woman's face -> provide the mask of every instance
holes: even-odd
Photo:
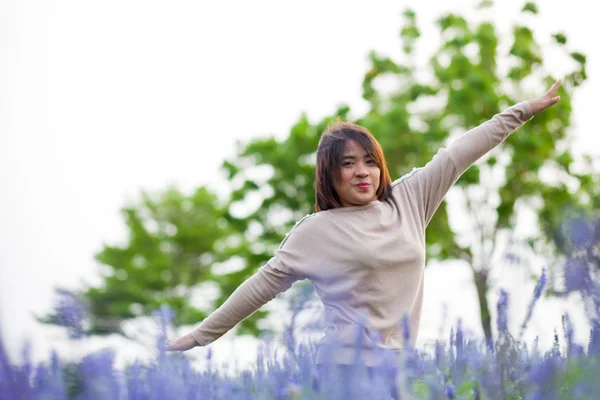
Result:
[[[346,140],[340,165],[340,176],[334,184],[334,188],[339,196],[344,207],[365,205],[377,199],[377,191],[379,187],[380,177],[380,170],[375,161],[360,144],[352,140]]]

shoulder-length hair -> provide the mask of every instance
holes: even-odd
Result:
[[[323,211],[342,207],[342,202],[334,187],[334,182],[341,177],[341,159],[343,155],[344,145],[347,140],[352,140],[360,144],[373,159],[380,170],[380,178],[379,185],[376,195],[378,200],[387,201],[391,195],[391,180],[382,149],[375,137],[364,127],[351,123],[337,120],[322,133],[317,150],[315,189],[316,193],[315,212]]]

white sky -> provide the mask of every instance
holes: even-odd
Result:
[[[104,243],[121,240],[124,231],[119,209],[143,189],[161,189],[174,182],[185,190],[209,183],[218,190],[223,178],[217,173],[220,163],[234,152],[234,141],[260,135],[284,136],[303,111],[314,121],[332,112],[341,101],[350,104],[358,115],[366,108],[360,96],[367,51],[376,50],[392,56],[398,55],[401,13],[408,1],[303,1],[301,6],[275,1],[103,1],[2,0],[0,10],[0,328],[14,353],[25,338],[32,338],[35,352],[40,358],[58,343],[55,334],[33,322],[31,314],[47,312],[54,285],[75,287],[83,280],[94,280],[97,268],[91,258]],[[587,53],[589,80],[575,98],[574,123],[577,150],[597,150],[597,93],[600,70],[599,25],[584,0],[545,0],[540,7],[541,17],[533,19],[538,36],[546,42],[549,32],[564,31],[574,49]],[[477,331],[477,308],[467,269],[444,265],[428,270],[426,300],[420,335],[426,340],[436,338],[442,302],[449,302],[452,319],[460,316]],[[430,1],[414,5],[424,36],[419,50],[425,57],[438,40],[430,25],[444,9],[471,16],[473,1]],[[531,329],[540,332],[542,342],[559,321],[560,310],[578,306],[554,303]],[[488,15],[507,30],[523,1],[505,0]],[[518,288],[527,287],[514,307],[521,310],[532,290],[521,276]],[[514,273],[498,270],[499,279],[514,283]],[[557,75],[565,66],[556,65]]]

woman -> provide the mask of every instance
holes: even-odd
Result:
[[[272,258],[234,292],[226,302],[188,334],[168,343],[168,350],[181,351],[210,344],[299,279],[310,279],[324,306],[325,334],[321,348],[327,343],[337,343],[335,351],[319,350],[316,363],[353,364],[356,356],[354,347],[359,339],[361,361],[369,367],[376,364],[375,351],[382,348],[400,350],[403,345],[402,318],[407,315],[412,345],[416,342],[423,299],[423,274],[425,263],[425,229],[449,189],[467,168],[534,116],[561,100],[556,94],[560,84],[558,80],[543,97],[518,103],[461,136],[448,147],[440,150],[428,164],[391,183],[381,147],[376,140],[365,128],[349,123],[334,123],[322,135],[317,151],[315,213],[301,219],[288,234]]]

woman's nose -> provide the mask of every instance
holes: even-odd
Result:
[[[358,166],[356,170],[356,175],[361,177],[368,176],[369,173],[367,168],[365,167],[367,166]]]

